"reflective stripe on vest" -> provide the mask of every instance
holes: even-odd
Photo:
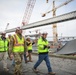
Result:
[[[8,41],[7,38],[4,42],[4,40],[1,39],[3,38],[0,38],[0,52],[3,51],[7,51],[8,49]]]
[[[42,53],[49,52],[49,49],[47,48],[44,49],[44,45],[48,45],[49,44],[47,40],[45,41],[42,40],[42,36],[38,41],[37,46],[38,44],[38,53]]]
[[[30,43],[31,43],[28,47],[27,45],[27,49],[29,50],[32,50],[32,43],[31,42],[27,41],[25,42]]]
[[[13,36],[14,40],[14,43],[13,52],[24,52],[24,38],[22,36],[22,39],[19,38],[17,34]]]

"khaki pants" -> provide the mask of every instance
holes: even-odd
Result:
[[[2,59],[3,67],[3,68],[7,68],[7,63],[8,53],[6,52],[1,52],[0,55],[0,62]]]
[[[15,65],[15,70],[14,75],[22,75],[22,63],[23,53],[14,53],[14,57]]]

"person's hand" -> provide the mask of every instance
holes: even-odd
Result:
[[[9,60],[13,60],[14,56],[13,54],[10,54],[9,58],[11,59]]]
[[[44,45],[44,50],[46,48],[50,48],[50,46],[48,45]]]

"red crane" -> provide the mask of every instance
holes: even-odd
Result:
[[[22,23],[22,25],[27,25],[28,24],[33,10],[36,0],[28,0],[27,4],[23,18]]]

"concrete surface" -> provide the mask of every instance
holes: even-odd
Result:
[[[50,57],[51,65],[54,72],[56,72],[56,75],[76,75],[76,60],[69,59],[59,58],[54,57]],[[26,65],[23,60],[22,66],[23,64],[23,75],[48,75],[47,67],[46,66],[44,61],[42,62],[38,68],[40,72],[38,73],[34,73],[32,69],[34,64],[35,64],[38,58],[38,56],[37,55],[33,55],[32,58],[33,58],[33,62],[28,62]],[[6,74],[1,74],[2,70],[3,70],[2,66],[2,62],[0,60],[0,75],[13,75],[14,71],[14,66],[11,65],[12,61],[8,60],[8,66],[10,70],[9,71],[10,74],[8,74],[4,72],[2,72]]]
[[[69,54],[76,53],[76,39],[74,40],[72,40],[67,43],[61,50],[60,50],[55,54]]]

